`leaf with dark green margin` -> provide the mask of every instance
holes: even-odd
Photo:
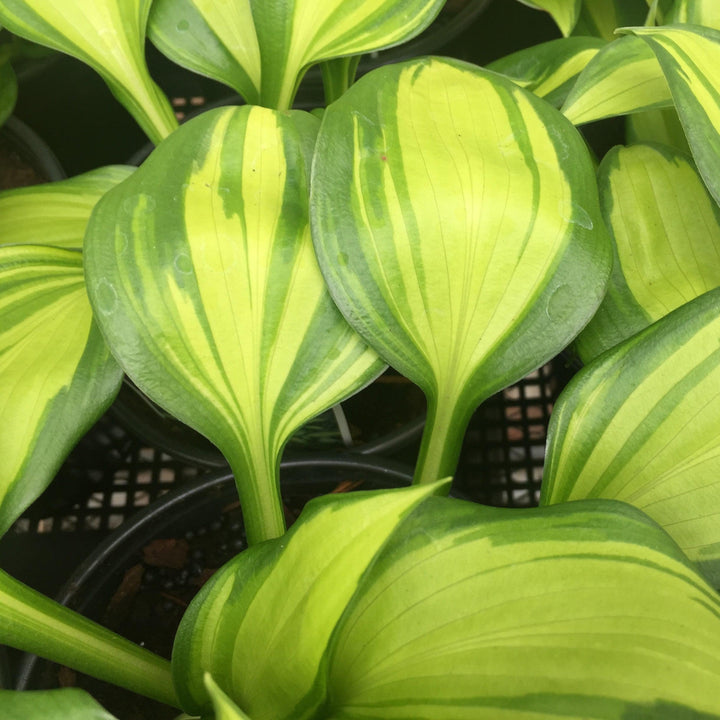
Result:
[[[569,36],[578,20],[581,8],[581,0],[518,0],[523,4],[536,9],[545,11],[549,13],[560,29],[564,36]]]
[[[115,717],[102,708],[89,694],[82,690],[73,688],[39,691],[22,691],[0,690],[0,716],[5,720],[115,720]]]
[[[55,0],[0,0],[0,21],[12,32],[21,37],[70,55],[87,64],[101,75],[115,96],[133,116],[150,139],[156,143],[173,131],[177,124],[173,111],[166,97],[149,76],[144,55],[146,26],[152,0],[64,0],[60,4]]]
[[[720,203],[720,77],[718,71],[720,64],[720,31],[704,27],[675,25],[659,28],[633,28],[628,30],[646,41],[656,55],[665,74],[670,90],[698,169],[713,197]]]
[[[284,527],[278,480],[279,457],[289,436],[304,423],[372,381],[385,366],[342,318],[328,293],[316,261],[309,230],[308,207],[309,167],[319,120],[300,111],[280,113],[256,106],[212,110],[183,125],[148,158],[137,172],[102,198],[90,219],[84,249],[88,290],[101,328],[121,366],[147,396],[214,442],[228,459],[236,477],[250,542],[281,535]]]
[[[587,323],[604,295],[612,253],[600,215],[595,174],[585,144],[575,128],[553,107],[499,75],[458,61],[429,58],[377,69],[362,78],[326,110],[317,143],[311,197],[313,235],[320,264],[333,297],[347,319],[387,362],[422,388],[428,399],[428,421],[415,481],[430,481],[453,474],[466,424],[478,404],[558,353]]]
[[[321,661],[334,627],[372,559],[401,520],[418,504],[430,495],[447,489],[448,481],[417,488],[328,495],[310,501],[299,519],[282,538],[250,548],[225,565],[194,599],[179,628],[173,652],[173,675],[185,710],[201,713],[209,703],[203,681],[205,673],[210,673],[216,682],[253,720],[298,720],[312,717],[323,700],[323,683],[317,684]],[[287,646],[292,637],[292,652]]]
[[[654,55],[637,38],[623,37],[607,45],[590,61],[573,86],[562,108],[562,112],[576,125],[605,118],[654,108],[670,106],[672,102],[671,94],[661,68]]]
[[[62,462],[75,444],[108,407],[120,387],[122,372],[113,359],[94,321],[84,284],[81,255],[75,251],[26,245],[0,247],[0,415],[3,419],[3,430],[0,436],[0,536],[51,482]]]
[[[720,285],[720,209],[709,194],[689,157],[667,147],[641,144],[626,148],[617,147],[610,151],[600,166],[598,176],[602,213],[614,243],[615,259],[608,292],[594,317],[577,339],[576,348],[583,361],[588,362],[599,354],[643,329],[679,306]]]
[[[669,537],[644,515],[628,505],[611,501],[586,501],[548,508],[526,510],[489,508],[454,499],[430,497],[392,534],[361,582],[334,633],[327,660],[328,694],[323,720],[409,720],[513,720],[520,717],[566,720],[649,718],[718,718],[717,689],[720,679],[720,597],[702,580]]]
[[[636,336],[613,349],[579,373],[562,394],[552,415],[541,503],[550,504],[595,497],[614,498],[633,504],[658,522],[700,567],[716,586],[720,587],[720,350],[720,290],[716,288],[672,312]]]
[[[556,107],[561,106],[579,74],[605,43],[598,38],[584,37],[569,37],[538,44],[511,54],[487,65],[487,69],[506,75],[518,85],[534,93]]]
[[[37,185],[0,192],[0,245],[11,244],[24,244],[45,245],[69,249],[81,249],[85,230],[92,210],[102,195],[130,175],[136,168],[127,166],[109,166],[87,172],[69,179],[56,182]]]

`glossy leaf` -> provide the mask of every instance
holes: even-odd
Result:
[[[153,43],[166,55],[180,65],[230,86],[248,102],[255,104],[259,101],[261,84],[261,57],[253,20],[250,0],[240,0],[230,3],[221,3],[211,0],[154,0],[149,22],[148,34]]]
[[[4,123],[11,114],[14,108],[17,97],[17,80],[11,65],[7,62],[4,63],[0,61],[0,126]]]
[[[425,59],[379,69],[365,76],[325,112],[316,150],[311,199],[313,234],[320,263],[334,299],[350,323],[397,370],[421,387],[429,399],[429,421],[415,479],[426,482],[453,473],[466,422],[480,401],[518,379],[565,347],[592,315],[604,292],[610,264],[610,249],[600,217],[594,171],[584,143],[574,128],[552,107],[498,75],[454,60]]]
[[[576,125],[608,117],[671,105],[671,94],[660,66],[652,52],[635,37],[623,37],[605,46],[588,64],[577,80],[562,108],[562,112]]]
[[[152,0],[65,0],[61,3],[51,0],[0,0],[0,21],[16,35],[75,57],[95,69],[108,84],[113,93],[128,110],[153,142],[158,142],[175,128],[177,123],[168,100],[150,78],[144,59],[144,46],[146,26]]]
[[[182,620],[173,651],[173,673],[184,709],[201,713],[208,702],[202,680],[208,671],[217,683],[253,720],[293,720],[312,715],[323,698],[323,688],[315,684],[325,649],[335,626],[372,559],[401,520],[421,501],[442,488],[443,482],[419,488],[322,496],[311,501],[302,513],[303,521],[295,524],[283,538],[251,548],[224,566],[201,591]],[[292,638],[292,653],[288,653],[288,638]]]
[[[720,31],[694,26],[669,26],[661,28],[635,28],[631,31],[643,38],[655,53],[664,72],[698,169],[715,200],[720,202],[720,80],[717,69],[720,65]]]
[[[612,41],[616,38],[614,29],[621,27],[644,24],[648,11],[648,3],[644,0],[583,0],[578,21],[573,30],[573,35],[584,36],[588,35],[603,39],[608,42]]]
[[[556,107],[562,105],[577,76],[604,45],[603,41],[597,38],[583,37],[570,37],[539,44],[511,54],[487,65],[487,69],[504,74],[520,86],[545,99]]]
[[[518,0],[523,4],[536,9],[545,11],[549,13],[560,29],[564,36],[568,36],[572,31],[579,18],[582,0]]]
[[[720,598],[701,578],[675,543],[642,512],[616,501],[586,501],[548,508],[527,510],[490,508],[454,499],[418,496],[419,488],[313,500],[288,535],[252,549],[221,570],[192,605],[180,631],[183,655],[173,657],[174,668],[201,654],[222,691],[253,720],[357,720],[363,719],[492,720],[525,717],[576,719],[717,717],[716,690],[720,681]],[[203,669],[192,675],[176,674],[176,687],[192,688]],[[339,532],[339,524],[356,531],[347,537]],[[326,591],[338,581],[338,592]],[[293,653],[286,651],[292,637]]]
[[[247,106],[210,111],[180,127],[129,179],[103,197],[92,216],[84,242],[89,293],[100,325],[123,369],[151,399],[212,440],[228,459],[236,476],[250,541],[281,534],[284,528],[277,478],[279,456],[287,439],[300,425],[371,381],[384,366],[345,322],[330,299],[315,259],[308,223],[308,174],[319,120],[304,112],[277,113],[263,108]]]
[[[91,171],[66,180],[0,192],[0,245],[11,244],[26,244],[45,245],[69,249],[81,249],[86,226],[93,208],[102,195],[130,175],[135,168],[124,166],[109,166]]]
[[[679,306],[720,285],[720,209],[709,194],[689,158],[678,152],[659,146],[637,145],[628,148],[616,147],[604,159],[599,170],[600,199],[603,216],[614,242],[616,256],[608,292],[597,313],[578,339],[576,347],[585,363],[602,352],[643,329]]]
[[[72,688],[38,691],[24,691],[0,690],[0,716],[5,720],[69,720],[115,720],[114,716],[107,712],[88,694],[83,690]]]
[[[680,23],[700,25],[718,30],[720,30],[720,5],[714,0],[675,0],[672,10],[667,20],[668,24]]]
[[[720,601],[665,534],[634,509],[620,503],[588,502],[538,510],[494,509],[450,499],[431,498],[418,508],[390,538],[367,573],[337,627],[328,656],[328,720],[423,718],[429,720],[492,720],[539,716],[545,719],[718,717],[716,691],[720,677]]]
[[[698,561],[716,586],[720,586],[720,438],[717,431],[720,421],[720,368],[720,290],[713,290],[685,305],[589,365],[566,389],[556,406],[551,420],[542,501],[545,505],[593,497],[616,498],[637,506],[662,525],[692,559]]]
[[[94,322],[84,286],[81,256],[76,251],[20,245],[0,247],[0,415],[3,419],[3,431],[0,435],[0,534],[4,533],[17,518],[50,482],[69,451],[109,405],[119,389],[122,373],[112,358]]]

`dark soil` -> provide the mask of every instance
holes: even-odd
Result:
[[[26,162],[7,139],[0,135],[0,190],[4,190],[28,186],[46,182],[47,178],[40,174],[36,169]]]

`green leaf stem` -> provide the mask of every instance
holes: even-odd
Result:
[[[149,77],[144,55],[144,46],[146,26],[152,0],[63,0],[62,4],[53,0],[0,0],[0,21],[16,35],[70,55],[89,65],[101,75],[117,98],[130,112],[151,140],[156,143],[169,134],[178,125],[168,99]]]
[[[289,436],[304,423],[367,384],[385,367],[343,319],[329,296],[314,255],[308,220],[309,167],[319,120],[300,111],[279,113],[256,106],[209,111],[182,126],[145,161],[140,169],[99,201],[86,232],[85,250],[88,291],[101,328],[120,364],[143,392],[174,415],[212,440],[228,459],[235,474],[250,542],[280,535],[284,529],[278,478],[279,457]]]
[[[541,503],[554,504],[584,498],[615,498],[637,506],[664,527],[691,559],[697,561],[716,586],[720,588],[720,439],[717,429],[720,424],[720,288],[689,302],[606,354],[577,375],[560,397],[551,419]]]
[[[311,197],[313,235],[320,264],[333,297],[347,319],[387,362],[422,388],[428,398],[429,418],[416,474],[419,483],[453,474],[467,420],[482,400],[523,376],[565,347],[592,315],[604,293],[610,265],[610,248],[599,212],[595,174],[583,141],[573,126],[550,106],[499,75],[454,60],[425,59],[378,69],[366,75],[325,112],[316,149]]]

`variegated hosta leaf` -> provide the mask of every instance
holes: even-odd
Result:
[[[576,125],[612,116],[672,105],[671,94],[658,61],[643,43],[632,37],[623,37],[605,46],[589,63],[572,88],[562,108],[562,113]]]
[[[220,688],[253,720],[401,720],[514,720],[521,717],[566,720],[641,718],[719,718],[716,693],[720,678],[720,598],[698,575],[676,544],[645,515],[626,504],[612,501],[588,501],[541,509],[515,510],[488,508],[455,499],[412,496],[419,488],[322,500],[312,502],[287,536],[252,549],[222,568],[191,606],[181,627],[173,660],[177,688],[191,688],[201,682],[203,667],[209,667]],[[350,529],[363,528],[351,537],[339,534],[340,522]],[[194,659],[200,667],[186,675],[185,662]]]
[[[619,27],[644,24],[648,11],[648,3],[644,0],[583,0],[578,21],[573,30],[574,35],[588,35],[603,39],[608,42],[613,41],[615,37],[614,30]]]
[[[177,126],[173,111],[167,99],[149,76],[144,57],[144,44],[147,19],[152,0],[62,0],[0,0],[0,20],[6,27],[19,36],[78,58],[96,70],[108,84],[113,93],[128,110],[153,142],[158,142]]]
[[[249,103],[255,104],[259,101],[261,84],[261,57],[253,20],[250,0],[237,0],[231,3],[212,0],[154,0],[148,26],[148,34],[153,43],[167,56],[180,65],[232,87]]]
[[[66,180],[0,192],[0,245],[11,244],[24,244],[47,245],[69,249],[82,249],[84,232],[92,210],[102,195],[130,175],[136,169],[126,166],[108,166],[91,171]]]
[[[274,0],[250,0],[262,58],[262,86],[260,96],[261,104],[282,109],[290,106],[303,73],[311,65],[336,57],[360,54],[397,45],[410,39],[430,25],[442,8],[446,0]]]
[[[251,548],[224,566],[201,591],[186,613],[177,634],[172,658],[174,678],[184,710],[202,713],[208,701],[203,679],[208,671],[220,687],[254,720],[297,720],[311,715],[323,699],[324,688],[315,685],[330,635],[367,568],[392,531],[413,508],[431,494],[442,490],[444,482],[417,488],[323,496],[308,503],[301,518],[281,539]],[[292,638],[292,653],[288,652],[288,638]]]
[[[718,72],[720,65],[720,31],[702,27],[677,25],[658,28],[633,28],[632,32],[644,39],[657,56],[668,83],[698,169],[713,197],[720,203],[720,76]]]
[[[300,425],[371,381],[384,366],[345,322],[330,298],[315,260],[308,222],[308,186],[309,164],[319,121],[307,112],[277,113],[263,108],[246,106],[208,112],[178,129],[129,179],[105,195],[95,209],[86,233],[85,250],[89,294],[104,333],[124,370],[151,399],[216,443],[235,471],[250,542],[282,533],[284,526],[277,482],[278,458],[287,439]]]
[[[11,114],[14,108],[17,97],[17,82],[15,74],[9,62],[4,63],[0,60],[0,126],[4,123]]]
[[[630,114],[626,119],[626,144],[651,143],[657,143],[669,146],[690,155],[691,153],[685,134],[676,111],[674,107],[667,107]]]
[[[543,98],[556,107],[562,105],[577,76],[604,45],[603,41],[598,38],[584,37],[570,37],[539,44],[519,51],[487,65],[487,69],[504,74],[520,86]]]
[[[585,146],[577,131],[551,106],[497,74],[456,61],[429,58],[373,70],[326,110],[317,144],[311,196],[311,212],[316,250],[330,290],[344,315],[385,360],[422,388],[428,397],[430,419],[415,478],[421,482],[452,474],[467,419],[483,399],[519,378],[566,346],[592,315],[604,293],[610,262],[610,248],[600,216],[594,171]]]
[[[697,296],[720,285],[720,209],[709,194],[688,157],[665,146],[637,145],[628,148],[616,147],[604,159],[599,170],[600,199],[604,219],[614,241],[616,256],[608,292],[594,317],[577,339],[577,348],[581,358],[586,362]]]
[[[720,30],[720,4],[715,0],[675,0],[674,6],[668,18],[668,24],[676,23],[680,23],[700,25],[718,30]]]
[[[537,510],[490,509],[457,500],[431,498],[418,508],[390,538],[367,573],[337,627],[328,656],[328,720],[423,718],[429,720],[514,720],[521,717],[550,719],[719,717],[716,692],[720,678],[720,599],[692,568],[677,547],[649,519],[626,505],[609,502],[587,502]]]
[[[24,691],[0,690],[0,716],[5,720],[84,720],[115,720],[115,717],[106,711],[88,694],[82,690],[74,688],[63,688],[65,689],[38,691]]]
[[[542,502],[546,504],[593,497],[617,498],[637,506],[663,526],[693,560],[697,560],[716,586],[720,588],[720,345],[720,290],[713,290],[686,304],[588,366],[562,394],[551,420]]]
[[[556,23],[564,36],[568,36],[572,31],[579,18],[582,0],[518,0],[523,4],[536,9],[548,12]]]
[[[119,389],[122,373],[112,358],[94,322],[85,289],[81,256],[75,251],[26,245],[0,247],[0,417],[4,418],[0,439],[0,534],[4,533],[23,511],[47,486],[70,450],[108,406]]]

